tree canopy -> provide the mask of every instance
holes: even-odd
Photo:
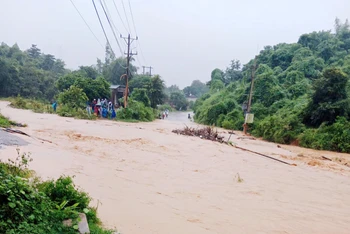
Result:
[[[20,95],[24,97],[35,97],[41,99],[52,99],[57,94],[57,90],[55,88],[55,83],[58,78],[69,71],[65,68],[65,63],[61,60],[56,58],[50,54],[44,54],[36,45],[32,45],[32,47],[26,51],[21,51],[17,44],[10,46],[4,43],[1,43],[0,48],[0,96],[5,97]]]
[[[348,81],[350,73],[350,29],[348,21],[342,22],[336,18],[334,32],[330,31],[313,32],[301,35],[297,43],[282,43],[272,46],[266,46],[256,57],[241,67],[239,61],[233,60],[226,70],[214,69],[211,74],[211,79],[207,84],[210,88],[209,92],[197,100],[194,106],[195,118],[198,123],[213,124],[231,129],[241,129],[244,121],[244,115],[242,105],[247,103],[252,77],[252,71],[255,70],[255,79],[251,111],[255,115],[253,124],[249,125],[251,133],[265,139],[281,143],[288,143],[295,141],[304,146],[320,149],[339,150],[350,153],[350,145],[344,142],[350,139],[350,132],[345,130],[337,134],[337,138],[330,140],[326,131],[334,132],[342,127],[346,128],[350,122],[349,110],[350,111],[349,99],[350,85]]]

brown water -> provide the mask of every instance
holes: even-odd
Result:
[[[238,145],[296,164],[298,166],[288,166],[236,148],[197,138],[178,135],[171,132],[172,129],[194,124],[187,120],[187,113],[173,114],[166,120],[158,120],[154,122],[130,124],[104,120],[98,121],[77,120],[46,114],[36,114],[29,111],[9,108],[6,102],[0,102],[1,112],[12,119],[30,125],[24,131],[33,136],[52,141],[52,143],[22,136],[32,144],[20,148],[22,152],[30,152],[33,158],[32,167],[43,178],[56,178],[62,174],[76,176],[74,181],[94,198],[93,205],[98,204],[99,215],[106,227],[116,228],[124,234],[154,233],[163,234],[192,233],[218,233],[222,234],[241,233],[293,233],[350,234],[350,228],[350,168],[345,165],[350,155],[309,150],[290,146],[279,147],[275,144],[243,137],[238,132],[230,139]],[[16,157],[15,146],[0,150],[0,158]],[[320,160],[320,156],[329,157],[335,161]],[[239,182],[238,175],[243,181]]]

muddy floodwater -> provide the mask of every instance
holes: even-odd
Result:
[[[30,111],[9,108],[7,102],[0,102],[1,113],[16,121],[29,124],[22,130],[34,137],[19,136],[30,144],[19,147],[22,152],[30,152],[34,160],[31,166],[42,178],[56,178],[62,175],[74,175],[76,184],[89,193],[93,199],[92,205],[98,205],[99,216],[106,227],[117,228],[122,234],[176,234],[180,233],[197,234],[217,233],[222,234],[242,233],[249,234],[301,234],[305,233],[332,234],[350,234],[350,170],[349,155],[330,152],[309,150],[293,146],[283,146],[243,136],[237,131],[230,139],[238,146],[262,153],[298,165],[289,166],[234,147],[194,137],[178,135],[171,132],[173,129],[196,125],[187,119],[187,113],[171,113],[168,119],[155,121],[150,123],[124,123],[105,120],[91,121],[60,117],[56,115],[34,113]],[[0,159],[16,157],[16,146],[3,146],[0,150]],[[218,130],[227,138],[228,134],[226,130]]]

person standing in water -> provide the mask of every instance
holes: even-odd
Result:
[[[55,112],[56,112],[57,106],[57,102],[55,100],[52,105],[52,107],[54,111]]]

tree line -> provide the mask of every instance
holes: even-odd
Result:
[[[194,106],[195,120],[200,123],[209,124],[231,129],[241,130],[244,122],[244,108],[247,103],[251,82],[252,74],[255,70],[255,80],[251,111],[254,115],[254,123],[249,126],[251,133],[264,139],[280,143],[293,143],[307,147],[345,152],[350,152],[350,127],[350,87],[348,82],[350,73],[350,28],[347,20],[343,23],[336,18],[334,32],[330,31],[313,32],[301,35],[297,43],[283,43],[272,46],[266,46],[256,57],[243,66],[237,60],[233,60],[227,70],[214,69],[211,74],[211,80],[207,83],[210,91],[197,100]]]
[[[126,81],[120,77],[125,73],[126,59],[121,57],[116,58],[110,48],[106,46],[104,62],[98,58],[96,64],[89,66],[81,66],[75,70],[70,70],[65,67],[65,63],[61,59],[57,59],[54,55],[42,53],[38,46],[33,44],[30,49],[22,51],[16,43],[12,46],[2,43],[0,47],[0,97],[7,97],[20,96],[26,98],[32,98],[48,102],[56,100],[60,101],[64,105],[71,108],[78,108],[82,109],[86,106],[86,102],[95,98],[110,98],[111,94],[110,88],[110,84],[121,85],[125,85]],[[164,82],[158,74],[152,77],[137,75],[137,67],[130,63],[130,89],[136,92],[130,97],[133,99],[132,104],[139,101],[143,104],[139,108],[143,108],[142,106],[155,108],[166,101],[165,86]],[[70,99],[75,96],[74,100]]]

